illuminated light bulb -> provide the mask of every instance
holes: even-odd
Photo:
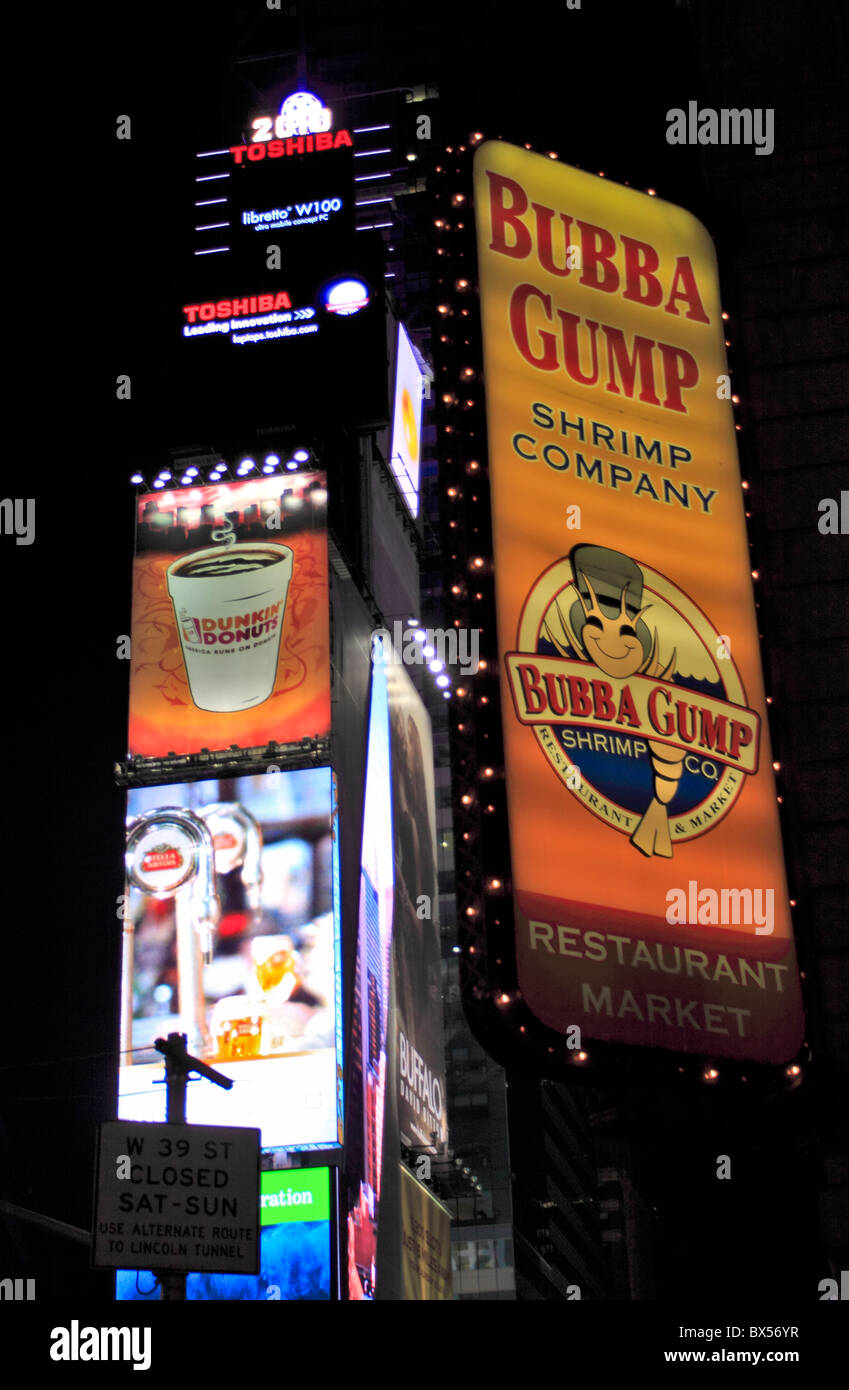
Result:
[[[437,674],[444,670],[444,663],[437,658],[429,661],[429,669],[435,674]]]
[[[168,481],[172,479],[172,473],[166,470],[162,470],[157,476],[158,479],[164,481]]]
[[[436,684],[442,688],[446,694],[450,693],[444,688],[450,685],[450,677],[446,674],[442,674],[437,677]]]
[[[709,1067],[704,1069],[701,1077],[707,1082],[712,1082],[718,1079],[719,1074],[717,1068]]]
[[[455,193],[452,198],[452,204],[457,207],[465,201],[465,195],[461,193]]]
[[[472,562],[474,568],[482,568],[484,564],[483,558],[479,557],[475,557]]]
[[[417,155],[411,152],[412,153],[408,153],[406,157],[407,161],[412,162],[416,161]]]
[[[752,578],[756,580],[760,578],[758,570],[754,570],[750,573],[752,573]]]
[[[198,477],[198,472],[199,470],[195,467],[190,467],[185,470],[185,475],[190,478]]]
[[[478,661],[478,670],[485,670],[487,667],[487,662],[484,658]]]
[[[489,888],[494,891],[499,890],[502,886],[502,881],[496,878],[492,878],[489,883]]]
[[[165,482],[162,480],[156,479],[153,484],[154,489],[159,489],[164,488]]]
[[[480,705],[486,705],[489,703],[489,699],[486,695],[480,698]]]
[[[474,369],[470,367],[467,367],[463,369],[462,375],[467,378],[472,378],[475,374]]]
[[[656,196],[656,190],[652,188],[650,188],[646,190],[649,196]]]
[[[443,691],[443,698],[446,699],[450,699],[450,696],[451,692],[447,689]]]
[[[435,220],[434,226],[441,228],[444,226],[444,220],[440,218]]]
[[[249,458],[245,458],[240,462],[240,467],[246,471],[253,469],[256,465],[253,459]]]
[[[136,473],[131,476],[130,481],[133,484],[142,484],[144,480],[141,474]]]
[[[721,315],[722,321],[728,321],[730,316],[727,311],[722,311]]]
[[[459,291],[468,288],[469,282],[466,278],[461,278],[456,281],[456,287]]]
[[[735,425],[735,429],[737,432],[741,432],[742,428],[742,427],[739,423]]]
[[[460,696],[466,696],[467,692],[466,688],[460,686],[457,690],[457,694]]]
[[[488,804],[485,808],[487,813],[494,813],[495,808],[493,804]]]
[[[768,704],[772,704],[773,702],[773,697],[767,695],[766,699],[766,703]]]
[[[494,769],[490,767],[487,767],[483,769],[482,776],[489,778],[494,775]]]
[[[748,490],[750,483],[746,480],[742,480],[741,487],[742,485],[743,490]]]
[[[510,995],[506,993],[502,992],[498,997],[498,1003],[503,1005],[510,1004]]]
[[[457,496],[457,489],[454,487],[449,487],[447,490],[447,495],[453,498]]]
[[[773,769],[776,771],[780,770],[782,764],[778,761],[773,761]]]
[[[733,403],[738,404],[739,404],[740,400],[740,397],[736,395],[732,395],[731,399]]]
[[[789,1077],[794,1077],[801,1074],[801,1068],[796,1064],[790,1064],[785,1070],[785,1074]]]
[[[302,463],[307,462],[310,458],[310,454],[308,450],[302,448],[294,451],[293,457],[297,462]]]
[[[457,585],[451,586],[451,592],[456,596],[461,593],[461,587]]]
[[[278,455],[273,453],[266,455],[264,462],[266,466],[272,467],[276,466],[280,463],[280,459]]]
[[[461,796],[461,803],[464,805],[470,805],[473,799],[470,794],[466,793]]]
[[[476,915],[477,909],[469,905],[466,910],[466,915],[470,917],[474,917]]]
[[[431,644],[425,644],[423,648],[423,654],[426,660],[430,661],[435,655],[435,650]]]
[[[437,305],[437,312],[443,315],[448,314],[449,310],[449,306],[444,304]]]

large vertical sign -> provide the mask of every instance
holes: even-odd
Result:
[[[436,1151],[447,1139],[443,1039],[432,732],[429,717],[420,697],[399,660],[387,664],[392,780],[392,814],[395,874],[392,946],[396,1009],[395,1023],[398,1115],[401,1140],[416,1150]]]
[[[578,1024],[586,1037],[775,1063],[789,1059],[801,1043],[803,1020],[781,844],[714,249],[705,228],[684,210],[502,143],[487,143],[475,155],[475,181],[493,513],[494,560],[519,983],[528,1006],[555,1030]]]
[[[329,628],[325,474],[301,473],[294,477],[275,477],[161,490],[139,495],[133,585],[129,752],[137,756],[182,755],[237,745],[248,747],[330,734]]]
[[[404,325],[399,322],[397,332],[392,433],[390,452],[390,467],[412,516],[417,516],[419,508],[419,487],[421,467],[421,441],[423,396],[425,379]]]

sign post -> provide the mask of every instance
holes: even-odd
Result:
[[[149,1262],[161,1284],[163,1300],[183,1301],[188,1270],[255,1274],[259,1272],[259,1180],[260,1130],[244,1128],[185,1124],[187,1074],[193,1070],[229,1090],[233,1082],[186,1052],[186,1036],[174,1033],[154,1044],[166,1058],[167,1116],[165,1124],[112,1121],[100,1125],[94,1231],[93,1263],[96,1267],[125,1268]]]

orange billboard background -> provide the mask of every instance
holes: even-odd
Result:
[[[475,154],[475,190],[493,521],[494,566],[519,985],[532,1012],[554,1029],[578,1025],[583,1037],[770,1062],[792,1058],[803,1037],[803,1016],[781,842],[715,254],[707,230],[685,210],[500,142],[487,142]]]
[[[138,500],[138,530],[133,572],[129,738],[129,755],[158,757],[240,746],[246,748],[330,735],[329,592],[326,526],[326,482],[321,472],[233,483],[181,488],[141,495]],[[167,575],[179,558],[215,548],[209,534],[214,524],[227,527],[227,517],[234,520],[237,545],[264,550],[274,545],[291,554],[291,576],[285,598],[276,664],[269,677],[269,695],[251,708],[216,711],[201,708],[193,700]],[[267,524],[272,509],[277,508],[276,526]],[[149,544],[139,537],[146,526]]]

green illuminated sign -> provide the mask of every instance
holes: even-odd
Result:
[[[313,1168],[261,1172],[260,1219],[261,1227],[286,1222],[325,1221],[330,1220],[330,1193],[329,1168]]]

